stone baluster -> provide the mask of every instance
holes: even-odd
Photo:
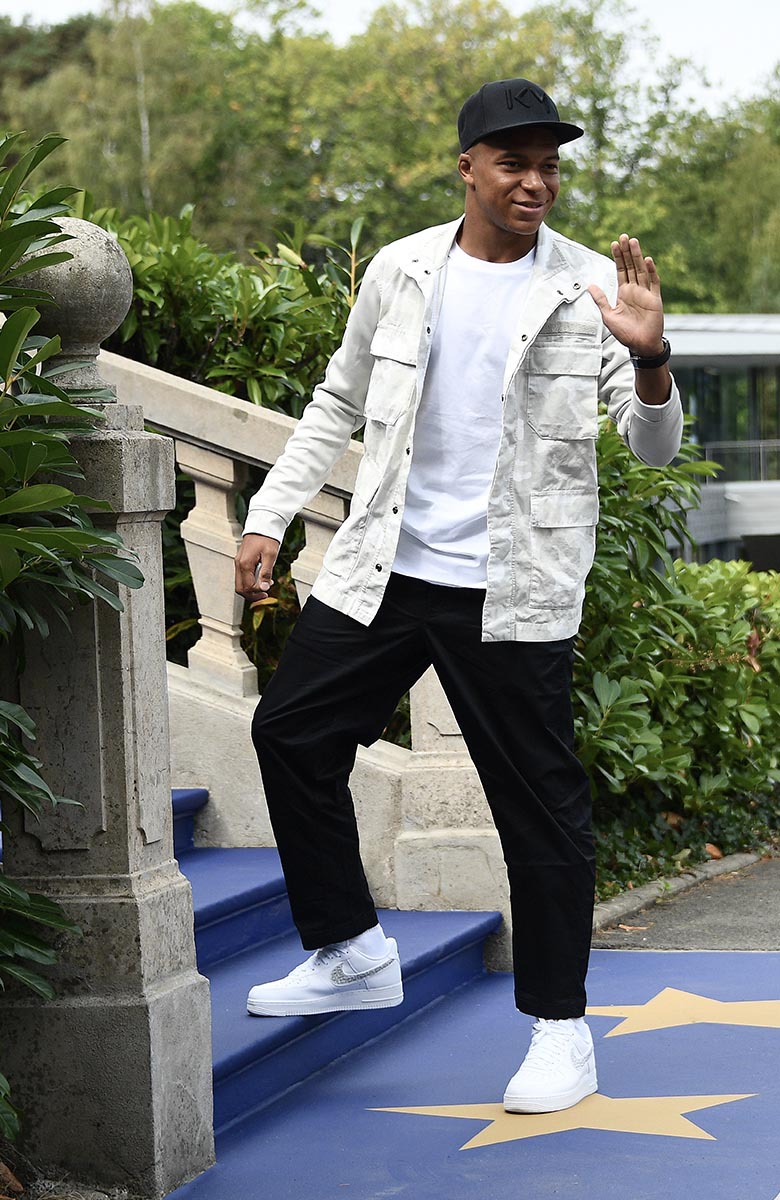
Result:
[[[195,505],[180,528],[187,552],[200,614],[201,637],[188,653],[188,664],[194,678],[217,690],[244,697],[258,695],[257,671],[241,647],[241,623],[245,601],[235,593],[233,561],[241,536],[241,529],[236,519],[235,498],[246,481],[247,470],[245,465],[221,454],[176,440],[176,457],[180,469],[195,481]]]
[[[96,525],[119,532],[137,556],[146,581],[140,590],[116,586],[125,608],[119,613],[100,601],[74,607],[69,631],[54,622],[48,639],[26,638],[26,668],[19,682],[19,699],[38,726],[37,754],[51,789],[80,803],[44,813],[39,823],[7,802],[2,817],[11,829],[4,846],[6,876],[61,903],[84,934],[60,939],[60,963],[52,972],[56,998],[45,1002],[13,986],[0,996],[4,1069],[24,1118],[24,1150],[42,1169],[103,1186],[123,1185],[136,1196],[158,1198],[213,1162],[209,988],[195,967],[191,890],[173,858],[160,524],[174,500],[173,443],[143,431],[142,409],[118,403],[115,396],[98,404],[107,418],[98,431],[74,438],[71,445],[84,473],[83,493],[110,502],[112,511],[95,513]],[[79,361],[78,369],[57,381],[84,388],[107,387],[96,371],[98,344],[122,321],[133,291],[129,265],[117,242],[100,228],[77,219],[60,219],[73,259],[28,276],[31,285],[50,291],[58,304],[45,312],[36,332],[62,336],[61,363]]]
[[[344,520],[349,506],[349,500],[323,490],[314,497],[302,512],[305,529],[305,546],[292,565],[291,572],[298,594],[299,601],[302,605],[308,597],[321,567],[324,556],[335,532]]]
[[[411,689],[410,699],[412,734],[412,748],[415,752],[441,754],[451,754],[459,758],[467,757],[465,743],[453,712],[433,667],[431,667]]]

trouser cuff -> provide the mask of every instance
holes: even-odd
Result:
[[[313,951],[334,943],[348,940],[355,937],[378,924],[378,918],[374,908],[365,911],[360,915],[338,924],[321,925],[316,927],[308,926],[304,928],[299,926],[299,932],[304,949]]]
[[[586,1002],[584,997],[574,997],[551,1000],[523,992],[515,992],[516,1005],[519,1011],[546,1020],[560,1020],[581,1017],[585,1015]]]

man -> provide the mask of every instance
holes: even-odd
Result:
[[[503,1096],[507,1111],[544,1112],[569,1107],[597,1089],[593,1043],[583,1017],[594,887],[594,856],[587,776],[573,752],[570,669],[587,574],[592,563],[598,508],[595,444],[600,397],[633,452],[652,465],[668,464],[679,448],[683,422],[679,394],[670,375],[658,273],[636,240],[623,235],[612,246],[613,262],[551,231],[543,222],[559,192],[559,146],[583,135],[581,128],[561,121],[551,97],[527,79],[490,82],[466,100],[458,119],[465,216],[386,246],[369,265],[340,348],[281,457],[250,504],[243,542],[236,560],[237,590],[250,600],[267,593],[280,541],[290,520],[320,488],[355,430],[365,424],[364,452],[349,516],[333,539],[317,581],[255,716],[253,734],[296,925],[311,957],[284,979],[252,987],[247,1008],[255,1015],[287,1015],[395,1005],[403,999],[397,947],[381,930],[363,872],[348,779],[358,747],[379,737],[399,698],[431,663],[435,666],[481,778],[501,840],[510,880],[516,1006],[536,1018],[530,1050]]]

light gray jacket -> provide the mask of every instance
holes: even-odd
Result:
[[[483,614],[483,640],[551,641],[574,635],[579,627],[586,578],[593,561],[599,507],[595,443],[599,399],[603,399],[623,438],[641,461],[660,467],[670,462],[680,447],[683,413],[676,385],[665,405],[647,406],[637,398],[628,352],[608,331],[586,286],[596,282],[614,304],[618,285],[613,261],[541,226],[530,287],[518,315],[504,376],[503,431],[488,508],[490,546],[487,591]],[[250,503],[245,531],[282,539],[290,521],[320,489],[354,431],[365,424],[363,456],[348,517],[334,536],[312,594],[367,626],[378,610],[395,556],[414,441],[415,422],[442,293],[447,258],[461,219],[403,238],[380,251],[368,267],[343,340],[281,456]]]

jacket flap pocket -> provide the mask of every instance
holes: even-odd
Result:
[[[417,366],[417,348],[407,330],[401,328],[397,326],[379,325],[375,331],[370,344],[370,352],[373,357],[389,359],[410,366]]]
[[[599,347],[580,344],[561,345],[546,342],[542,345],[532,347],[529,354],[528,367],[529,373],[550,376],[597,376],[601,369],[601,351]]]
[[[594,526],[598,523],[599,509],[598,493],[593,490],[585,491],[561,491],[540,493],[532,492],[530,512],[532,527],[557,528]]]

